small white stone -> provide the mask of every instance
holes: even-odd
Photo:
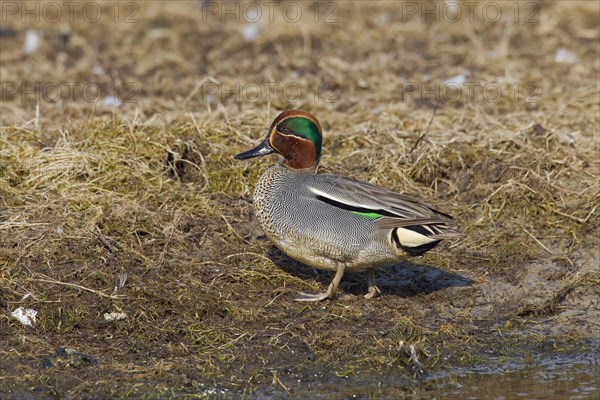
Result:
[[[240,28],[240,32],[242,35],[243,39],[247,42],[251,42],[255,40],[258,36],[260,32],[260,28],[255,24],[247,24]]]
[[[444,84],[447,85],[458,86],[462,86],[466,81],[466,75],[464,74],[458,74],[444,81]]]
[[[555,61],[558,63],[564,63],[571,64],[576,63],[578,59],[576,55],[571,52],[567,49],[563,47],[562,47],[558,49],[557,50],[555,54]]]
[[[115,321],[122,320],[127,318],[127,314],[123,312],[113,312],[109,313],[105,313],[104,315],[104,319],[107,321]]]
[[[103,75],[105,73],[104,69],[100,66],[99,65],[95,65],[92,69],[92,74],[97,75]]]
[[[27,55],[34,53],[38,48],[40,43],[39,35],[37,33],[34,29],[28,29],[25,35],[23,51]]]
[[[387,25],[390,21],[390,14],[388,13],[381,13],[383,14],[379,14],[375,17],[375,21],[378,26],[383,26]]]
[[[121,102],[117,97],[113,96],[105,96],[102,101],[102,105],[106,107],[118,107],[122,104]]]
[[[19,320],[22,324],[28,326],[32,326],[36,321],[37,311],[32,309],[24,309],[23,307],[19,307],[13,311],[11,315],[15,318]]]
[[[574,147],[575,143],[575,138],[571,135],[567,133],[561,133],[559,134],[558,135],[558,139],[561,144],[566,145],[570,147]]]

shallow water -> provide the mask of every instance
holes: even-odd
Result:
[[[473,374],[462,377],[445,378],[434,381],[438,389],[426,391],[435,398],[446,399],[493,399],[497,400],[520,399],[600,399],[600,365],[577,364],[575,365],[562,365],[527,367],[507,373],[493,374]]]
[[[283,394],[280,387],[272,387],[268,390],[252,394],[246,398],[264,398],[271,399],[290,398],[349,399],[398,399],[491,400],[529,399],[550,400],[581,399],[600,400],[600,352],[597,347],[580,354],[541,354],[537,356],[511,360],[491,359],[489,365],[466,368],[457,368],[426,375],[419,380],[410,382],[396,375],[374,375],[362,374],[319,381],[319,374],[290,385],[288,380],[288,393]]]

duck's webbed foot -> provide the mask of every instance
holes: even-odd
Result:
[[[300,297],[294,299],[295,301],[304,302],[315,302],[325,300],[331,298],[332,300],[335,296],[335,293],[333,293],[333,290],[329,290],[329,287],[326,292],[322,293],[312,294],[303,292],[299,292]]]
[[[339,284],[344,274],[345,270],[345,263],[338,263],[336,273],[332,281],[328,287],[326,292],[318,294],[312,294],[300,292],[300,297],[293,300],[298,301],[302,301],[306,302],[321,301],[327,299],[333,299],[336,295]]]
[[[367,299],[371,299],[380,295],[381,293],[380,289],[376,286],[375,282],[374,269],[370,269],[367,271],[368,277],[368,293],[363,296]]]

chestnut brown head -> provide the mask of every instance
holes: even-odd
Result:
[[[322,143],[322,129],[317,119],[309,113],[298,110],[287,110],[277,116],[269,128],[267,136],[264,141],[256,147],[245,152],[236,155],[235,159],[246,159],[269,154],[274,152],[280,154],[284,157],[284,164],[290,168],[297,169],[315,168],[318,164],[320,159]]]

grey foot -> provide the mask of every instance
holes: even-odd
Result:
[[[375,297],[378,297],[381,293],[380,289],[376,286],[370,286],[367,294],[366,294],[363,296],[367,299],[371,299]]]
[[[363,296],[367,299],[371,299],[380,295],[381,293],[380,289],[376,286],[375,281],[374,269],[370,269],[367,271],[368,281],[368,293]]]
[[[328,287],[326,293],[316,294],[309,294],[300,292],[300,298],[296,298],[295,301],[312,302],[321,301],[327,299],[332,299],[336,296],[337,289],[344,273],[345,269],[345,264],[339,263],[337,267],[336,273],[332,281]]]
[[[328,299],[332,299],[335,297],[337,290],[337,284],[333,281],[328,287],[326,292],[317,294],[312,294],[301,292],[299,293],[301,297],[293,300],[297,301],[312,302],[320,301]]]
[[[335,297],[333,295],[328,293],[329,292],[314,294],[312,294],[301,292],[299,294],[301,297],[293,299],[296,301],[303,302],[315,302],[324,300]]]

